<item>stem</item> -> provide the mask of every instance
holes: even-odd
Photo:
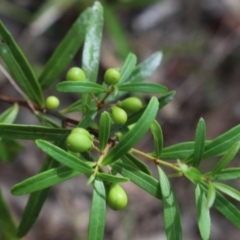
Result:
[[[179,172],[183,171],[178,167],[175,166],[175,162],[174,164],[170,163],[167,162],[151,156],[143,152],[136,149],[131,149],[131,153],[132,152],[139,155],[144,157],[154,162],[155,164],[164,166],[172,169],[178,172]]]
[[[110,90],[107,91],[105,95],[102,99],[102,100],[99,101],[97,105],[98,109],[98,110],[102,108],[104,104],[104,103],[107,98],[114,90],[113,86],[112,88],[111,86]]]

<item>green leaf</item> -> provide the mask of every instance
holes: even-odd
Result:
[[[149,175],[151,175],[152,174],[150,170],[147,165],[137,158],[132,154],[128,152],[121,157],[121,158],[124,163],[129,164],[139,170],[140,170],[145,173]]]
[[[0,20],[0,54],[2,58],[8,67],[15,80],[30,99],[42,107],[44,104],[42,92],[41,88],[31,67],[29,63],[20,49],[15,41],[13,37],[10,33],[5,27]]]
[[[39,77],[39,81],[41,85],[42,89],[45,89],[51,85],[58,77],[72,60],[81,46],[84,40],[87,25],[90,14],[90,9],[86,9],[76,20],[66,35],[52,55],[48,61]]]
[[[211,182],[209,182],[209,186],[207,196],[207,207],[210,208],[211,208],[215,200],[216,196],[216,191],[213,183]]]
[[[13,219],[9,208],[0,189],[0,228],[0,238],[3,239],[19,240],[20,239],[16,236],[17,234],[17,228]]]
[[[161,155],[161,159],[167,160],[170,159],[178,159],[182,160],[188,158],[193,152],[194,146],[194,142],[183,142],[167,147],[163,148]]]
[[[34,140],[38,139],[51,140],[58,140],[62,138],[65,138],[70,132],[70,130],[64,129],[51,128],[31,125],[5,124],[0,124],[0,138],[15,139],[21,139]]]
[[[82,59],[82,67],[85,73],[87,79],[88,79],[92,82],[96,82],[97,78],[99,65],[100,57],[101,41],[102,37],[103,17],[103,10],[101,5],[99,2],[95,2],[93,6],[90,10],[89,16],[84,45]]]
[[[174,98],[176,93],[175,91],[170,91],[172,92],[169,92],[165,95],[158,99],[159,103],[159,110],[163,108],[165,106],[170,102],[171,102],[173,98]]]
[[[61,128],[61,125],[55,121],[51,118],[47,117],[45,114],[39,113],[38,112],[37,117],[42,126],[49,127],[57,128]]]
[[[132,73],[136,65],[137,59],[136,55],[132,53],[129,53],[120,72],[121,76],[120,81],[119,79],[118,85],[120,85],[128,80]]]
[[[229,196],[238,201],[240,201],[240,192],[237,190],[231,187],[230,187],[227,185],[221,183],[213,182],[214,187],[218,190],[224,193]]]
[[[88,112],[85,116],[84,114],[84,116],[78,124],[77,127],[81,127],[86,129],[91,124],[93,119],[96,114],[96,110],[94,109],[89,111]]]
[[[240,145],[240,141],[239,141],[235,143],[227,152],[223,157],[218,163],[212,171],[211,175],[213,176],[214,175],[218,173],[229,164],[232,159],[233,161],[233,159],[239,150]]]
[[[168,240],[178,240],[182,239],[182,234],[181,217],[176,197],[172,189],[172,187],[167,177],[161,168],[158,167],[159,175],[159,180],[161,188],[162,194],[163,207],[164,215],[164,222],[166,234]]]
[[[107,113],[106,111],[101,114],[99,128],[99,147],[100,151],[103,151],[105,148],[109,140],[111,124],[111,119],[108,112]]]
[[[164,86],[156,83],[152,83],[148,82],[147,83],[143,82],[144,83],[135,82],[137,83],[129,83],[121,85],[118,86],[119,91],[132,92],[150,93],[165,94],[169,93],[168,92],[167,88]]]
[[[227,218],[225,219],[227,219],[240,229],[240,220],[239,222],[240,216],[240,211],[228,200],[220,194],[221,193],[216,192],[216,197],[213,206]],[[205,192],[206,194],[208,191],[208,187],[206,183],[202,182],[198,183]]]
[[[228,169],[223,169],[219,172],[213,176],[212,177],[213,180],[231,180],[235,179],[240,178],[240,168],[226,168]],[[210,174],[211,176],[211,173]]]
[[[23,145],[21,145],[18,141],[10,139],[1,139],[0,144],[0,161],[7,162],[13,162],[17,153],[23,149]]]
[[[64,81],[66,82],[62,82],[57,85],[57,90],[60,92],[65,92],[82,93],[101,93],[106,92],[106,88],[98,84],[91,82],[87,81],[83,82],[77,81]]]
[[[131,182],[132,182],[139,187],[150,194],[158,199],[161,199],[162,197],[159,185],[159,182],[153,177],[133,167],[128,164],[123,163],[116,161],[112,166],[113,170],[119,173],[123,176],[129,178]]]
[[[162,151],[163,145],[163,136],[161,127],[155,119],[152,124],[150,128],[153,136],[154,142],[155,153],[157,158],[161,158],[160,157]]]
[[[205,123],[204,119],[201,118],[198,123],[195,138],[194,150],[193,155],[193,167],[198,167],[201,161],[203,156],[205,143],[206,131]]]
[[[149,128],[156,116],[158,111],[158,102],[156,97],[152,97],[148,105],[143,114],[139,120],[130,131],[123,136],[118,144],[113,147],[106,156],[101,163],[102,166],[107,165],[116,160],[126,153],[127,152],[142,138]]]
[[[80,99],[76,101],[70,105],[60,111],[61,114],[64,114],[74,112],[78,112],[82,111],[82,103],[81,105],[82,100]]]
[[[112,183],[116,183],[125,182],[129,181],[129,178],[120,177],[110,174],[109,174],[98,172],[97,175],[98,179],[101,179],[99,180],[104,181]]]
[[[209,143],[205,145],[205,149],[204,153],[203,158],[208,158],[216,156],[222,155],[234,144],[238,141],[240,141],[240,125],[237,125],[237,126],[233,128],[221,135],[216,138]]]
[[[195,198],[197,209],[197,213],[198,225],[201,236],[203,240],[208,240],[210,236],[211,224],[210,214],[209,209],[207,205],[207,199],[205,194],[201,188],[200,189],[199,185],[196,185],[195,192]]]
[[[184,175],[190,180],[194,182],[197,182],[202,180],[201,178],[201,174],[199,170],[193,167],[189,167],[185,172],[184,170]]]
[[[105,22],[107,29],[108,33],[111,37],[112,40],[114,44],[114,46],[119,56],[123,57],[124,59],[131,50],[127,37],[126,33],[125,33],[124,29],[121,24],[121,21],[117,18],[116,9],[109,4],[104,4],[104,16]]]
[[[55,168],[45,171],[27,179],[15,185],[11,188],[11,193],[14,195],[22,195],[34,192],[53,186],[57,184],[65,181],[83,173],[79,171],[75,171],[66,166],[62,166],[62,167]]]
[[[138,82],[142,81],[152,75],[152,74],[157,68],[160,64],[162,60],[163,55],[162,52],[156,52],[144,61],[138,65],[136,67],[132,73],[129,80],[127,81],[132,82]]]
[[[3,112],[0,116],[0,123],[13,123],[15,120],[19,111],[19,107],[18,104],[14,104],[14,105]]]
[[[88,240],[100,240],[104,239],[105,217],[106,219],[106,193],[104,185],[102,181],[95,179],[93,186],[93,192],[92,203],[91,207],[89,223],[88,232]]]
[[[50,188],[45,188],[45,189],[31,193],[28,199],[28,201],[24,209],[18,229],[17,236],[21,237],[25,236],[34,224],[36,221],[39,215],[43,205],[47,197],[50,190]],[[41,169],[40,172],[43,172],[52,168],[58,167],[59,163],[47,156]]]
[[[88,164],[76,157],[71,154],[60,148],[55,145],[43,140],[36,140],[36,145],[42,150],[54,159],[63,164],[74,170],[78,171],[83,173],[90,174],[92,173],[92,169]]]

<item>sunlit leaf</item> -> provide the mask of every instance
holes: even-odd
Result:
[[[160,157],[162,151],[163,145],[163,136],[161,127],[155,119],[152,124],[150,128],[153,136],[154,141],[155,153],[157,158],[161,158]]]
[[[215,200],[216,196],[216,191],[213,183],[211,182],[209,182],[209,186],[207,196],[207,207],[210,208],[211,208]]]
[[[164,223],[166,234],[168,240],[181,240],[182,238],[182,234],[181,217],[176,197],[172,189],[172,187],[166,175],[161,168],[158,167],[159,175],[159,180],[161,188],[163,205],[164,219]]]
[[[197,213],[198,225],[201,236],[203,240],[208,240],[210,236],[211,222],[209,209],[207,205],[207,199],[205,194],[201,188],[200,189],[199,185],[196,185],[195,192],[195,198],[197,209]]]
[[[195,138],[194,150],[193,155],[193,167],[198,167],[202,159],[202,158],[204,151],[205,142],[206,134],[206,130],[205,123],[204,119],[201,118],[198,123]]]
[[[13,123],[15,120],[19,111],[19,107],[18,104],[14,104],[14,105],[6,110],[2,113],[1,112],[0,119],[0,123]]]
[[[223,169],[212,177],[213,180],[231,180],[235,179],[240,178],[240,168],[226,168],[228,169]],[[208,174],[211,175],[211,174],[212,173]]]

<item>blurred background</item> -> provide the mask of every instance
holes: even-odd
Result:
[[[136,53],[139,63],[155,52],[160,50],[164,53],[162,63],[149,80],[160,83],[177,92],[174,100],[160,112],[158,119],[162,127],[166,146],[183,141],[190,141],[194,139],[196,125],[200,117],[205,118],[207,129],[207,139],[212,139],[225,131],[238,124],[240,117],[240,0],[164,0],[160,1],[152,0],[106,0],[102,1],[105,17],[99,77],[102,76],[106,68],[113,67],[121,67],[124,60],[129,52]],[[74,0],[14,0],[0,0],[0,19],[10,31],[25,54],[38,75],[49,58],[79,14],[87,7],[92,5],[94,1]],[[77,177],[53,188],[36,224],[25,238],[27,240],[72,240],[87,239],[88,216],[90,207],[91,188],[86,186],[86,179],[82,177]],[[116,212],[109,209],[107,215],[105,239],[110,240],[165,240],[163,220],[162,204],[152,197],[146,194],[131,183],[122,184],[129,196],[129,205],[127,209],[121,212]],[[9,189],[16,183],[38,172],[44,156],[30,141],[21,141],[25,147],[15,159],[13,164],[0,162],[0,181],[4,196],[7,198],[17,222],[19,221],[28,196],[14,197],[10,195]],[[200,240],[197,224],[194,199],[194,190],[187,180],[182,178],[171,181],[178,197],[182,218],[184,240]],[[213,209],[211,211],[212,221],[211,240],[239,240],[240,231],[226,220],[220,213]],[[56,92],[54,83],[51,88],[45,92],[46,96],[53,94],[58,96],[61,100],[63,108],[77,99],[77,95],[64,95]],[[0,74],[0,94],[17,97],[17,93],[2,74]],[[22,107],[16,123],[31,124],[38,124],[37,119],[27,110]],[[149,133],[137,146],[144,151],[152,151],[151,137]],[[80,50],[69,67],[81,65],[81,50]],[[201,170],[205,172],[213,166],[212,162],[204,162],[201,166]],[[1,112],[11,106],[1,102],[0,107]],[[239,180],[229,183],[239,189]],[[64,69],[62,75],[57,82],[64,79],[67,69]],[[239,167],[239,155],[232,164]],[[69,117],[78,119],[78,114],[73,113]],[[155,166],[150,164],[150,168],[155,171]],[[150,98],[146,96],[146,101]]]

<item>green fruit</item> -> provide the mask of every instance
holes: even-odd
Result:
[[[69,70],[66,75],[66,79],[69,81],[86,81],[86,77],[84,72],[81,68],[77,67],[73,67],[70,69]]]
[[[104,75],[104,80],[107,85],[114,85],[118,83],[120,79],[120,73],[117,69],[113,68],[109,68],[109,70],[108,68]]]
[[[126,193],[122,187],[118,184],[112,184],[110,188],[107,196],[107,200],[110,207],[114,210],[120,210],[124,209],[127,205],[128,201],[128,198]]]
[[[60,102],[58,98],[54,96],[49,96],[46,100],[46,107],[51,110],[53,110],[57,108],[59,106]]]
[[[118,106],[122,108],[126,111],[134,113],[139,111],[142,107],[142,103],[140,99],[136,97],[130,97],[118,103]]]
[[[66,145],[69,151],[70,150],[72,152],[84,152],[92,148],[93,143],[92,142],[87,135],[78,133],[72,133],[67,137],[66,141]]]
[[[71,132],[71,133],[75,133],[84,134],[89,137],[89,138],[91,141],[93,137],[92,136],[86,129],[77,127],[78,128],[74,128]]]
[[[126,123],[127,119],[127,113],[122,109],[118,107],[114,106],[111,109],[112,114],[112,118],[115,123],[119,125],[122,125]]]

